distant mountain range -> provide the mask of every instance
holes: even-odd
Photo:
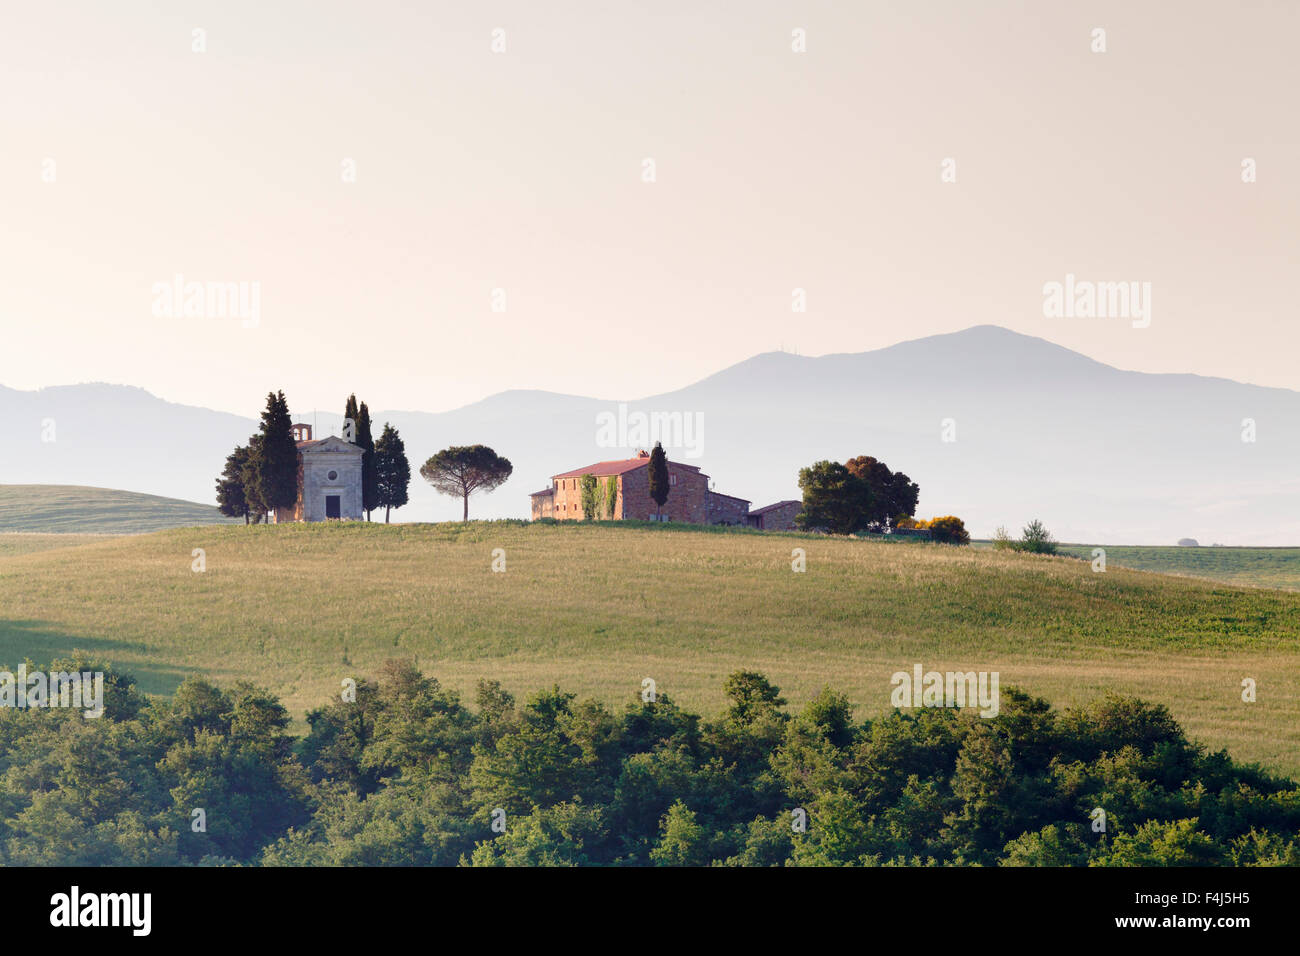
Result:
[[[920,515],[958,514],[976,536],[989,536],[999,524],[1013,531],[1038,517],[1062,540],[1168,545],[1183,537],[1240,545],[1300,544],[1300,392],[1199,376],[1121,371],[1046,341],[992,326],[981,326],[862,353],[808,357],[763,353],[678,391],[620,404],[542,391],[507,391],[449,412],[376,411],[376,436],[386,420],[402,431],[414,473],[427,457],[447,445],[486,443],[514,462],[514,477],[497,491],[471,500],[471,517],[527,517],[528,493],[548,485],[548,476],[602,460],[632,456],[637,448],[607,446],[640,413],[681,413],[700,429],[689,437],[698,458],[669,437],[663,441],[672,458],[702,467],[719,491],[749,499],[755,507],[798,495],[797,471],[816,460],[871,454],[920,483]],[[209,503],[225,456],[257,427],[254,419],[166,402],[136,387],[91,383],[24,392],[0,387],[3,447],[0,483],[57,483],[119,488]],[[416,474],[409,505],[394,515],[399,520],[455,520],[460,503],[437,496]],[[341,416],[298,409],[297,420],[316,421],[319,435],[339,432]],[[1256,441],[1243,441],[1244,419],[1252,419]],[[53,420],[55,441],[41,441],[48,420]],[[340,381],[340,405],[350,386]],[[376,406],[382,395],[363,395]]]

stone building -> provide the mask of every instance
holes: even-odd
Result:
[[[784,500],[750,512],[745,516],[749,526],[764,530],[772,530],[783,531],[796,530],[795,518],[802,509],[802,502],[798,500]]]
[[[751,502],[749,500],[710,491],[707,500],[708,504],[707,523],[719,525],[745,525]]]
[[[649,492],[649,453],[643,450],[634,458],[601,462],[552,476],[551,485],[531,495],[531,519],[584,520],[581,484],[583,476],[590,475],[596,479],[599,499],[598,513],[592,517],[604,520],[654,520],[657,507]],[[744,525],[749,523],[751,501],[711,490],[709,476],[696,467],[668,460],[669,493],[662,510],[662,520],[695,524]],[[613,509],[608,507],[612,497]]]
[[[332,519],[357,520],[363,519],[362,496],[362,447],[335,436],[313,441],[310,424],[294,424],[293,429],[298,455],[298,495],[294,508],[276,508],[274,518],[276,523],[295,521],[315,522]]]

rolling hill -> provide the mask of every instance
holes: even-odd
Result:
[[[1300,590],[1300,548],[1160,547],[1129,546],[1105,546],[1108,564],[1165,574],[1183,575],[1247,586]],[[1060,547],[1062,553],[1091,560],[1095,545],[1066,544]]]
[[[178,527],[219,523],[241,523],[225,517],[213,506],[158,496],[103,488],[55,485],[0,485],[0,533],[136,534]]]
[[[226,684],[240,677],[273,688],[298,719],[336,694],[343,678],[371,675],[387,658],[408,658],[449,686],[472,695],[477,679],[491,677],[522,696],[553,683],[618,704],[639,692],[644,677],[691,710],[716,711],[725,676],[738,669],[762,670],[798,706],[828,684],[847,693],[864,718],[890,707],[891,674],[921,664],[927,669],[999,671],[1002,686],[1015,685],[1059,704],[1082,703],[1114,690],[1166,704],[1195,738],[1289,774],[1300,772],[1300,595],[1115,568],[1096,575],[1084,561],[933,545],[653,526],[472,522],[468,524],[217,526],[173,530],[0,559],[0,664],[48,660],[80,648],[135,674],[147,692],[169,694],[187,674],[206,674]],[[807,550],[807,572],[791,573],[791,550]],[[1242,703],[1241,681],[1258,681],[1259,701]],[[497,547],[508,561],[504,574],[489,570]],[[192,571],[194,548],[205,549],[206,571]]]
[[[960,514],[977,537],[1040,517],[1060,540],[1170,545],[1183,536],[1238,545],[1293,545],[1300,541],[1300,479],[1295,448],[1300,447],[1300,392],[1190,375],[1157,375],[1118,370],[1046,341],[990,325],[867,352],[811,358],[781,353],[761,354],[678,391],[629,402],[628,411],[690,414],[703,424],[698,458],[665,440],[671,456],[702,467],[720,490],[762,504],[797,496],[797,469],[820,459],[872,454],[910,475],[921,487],[920,514]],[[255,429],[254,419],[169,403],[133,387],[78,384],[26,392],[0,388],[0,436],[8,450],[0,478],[10,482],[95,484],[207,502],[226,455]],[[636,451],[597,444],[597,414],[618,410],[615,402],[537,391],[508,391],[442,414],[399,410],[375,411],[376,431],[388,420],[401,430],[414,471],[429,456],[446,445],[486,443],[514,462],[515,476],[495,493],[474,499],[470,517],[526,517],[529,495],[557,472]],[[459,519],[459,502],[438,496],[415,475],[409,505],[394,516],[404,522]],[[340,428],[338,411],[313,413],[289,395],[291,409],[323,434]],[[1254,420],[1256,441],[1242,441],[1244,419]],[[46,421],[56,424],[57,441],[41,441]],[[372,408],[383,408],[383,395],[364,395]],[[945,419],[956,441],[941,440]],[[350,387],[339,382],[339,410]]]

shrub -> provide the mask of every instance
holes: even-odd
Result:
[[[1057,553],[1057,543],[1046,527],[1039,520],[1034,519],[1023,529],[1022,537],[1017,550],[1027,551],[1032,553],[1053,554]]]
[[[999,526],[996,531],[992,542],[994,550],[1015,550],[1018,542],[1011,538],[1005,527]]]
[[[931,540],[938,542],[959,545],[969,545],[970,537],[960,517],[949,515],[934,518],[928,522],[927,526],[931,532]]]

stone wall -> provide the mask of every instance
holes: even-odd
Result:
[[[695,470],[669,462],[670,487],[668,497],[662,509],[664,520],[686,523],[705,524],[708,520],[708,478]],[[619,516],[626,519],[651,520],[656,514],[656,504],[649,494],[649,466],[625,473],[621,478]]]
[[[553,479],[554,492],[551,516],[558,520],[581,520],[583,516],[581,502],[580,477]]]
[[[781,503],[759,515],[751,515],[749,520],[751,525],[764,530],[787,531],[796,529],[795,518],[802,509],[802,501],[788,501]]]
[[[361,456],[358,451],[308,449],[300,453],[302,468],[301,494],[298,520],[313,521],[326,521],[326,495],[340,495],[340,518],[354,520],[363,519],[362,498]],[[334,479],[328,476],[334,472]]]
[[[707,523],[712,524],[735,525],[745,525],[750,502],[735,497],[709,491],[707,498],[708,510]]]

